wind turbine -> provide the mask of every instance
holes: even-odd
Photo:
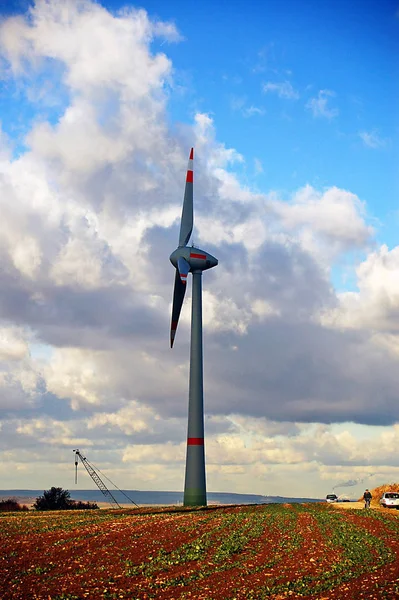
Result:
[[[179,247],[170,255],[170,261],[176,269],[173,300],[170,337],[170,343],[172,349],[186,289],[188,272],[192,273],[192,305],[191,330],[189,396],[187,446],[184,497],[184,506],[203,506],[207,505],[206,490],[204,441],[203,381],[202,313],[202,272],[218,265],[218,260],[207,252],[195,247],[187,247],[193,228],[193,167],[194,149],[191,148],[188,165],[179,239]]]

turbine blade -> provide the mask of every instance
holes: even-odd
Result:
[[[189,271],[190,271],[190,266],[188,262],[183,258],[185,257],[180,257],[177,264],[178,266],[178,270],[180,275],[181,281],[185,284],[187,280],[187,276]]]
[[[179,274],[178,269],[176,269],[173,300],[172,311],[171,327],[170,334],[170,344],[172,349],[177,328],[181,310],[185,294],[186,288],[186,283],[183,283]]]
[[[179,238],[179,247],[186,246],[192,233],[193,225],[193,167],[194,149],[191,148],[187,171],[185,191],[182,212],[180,233]]]

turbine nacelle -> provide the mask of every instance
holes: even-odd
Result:
[[[214,267],[218,265],[218,260],[210,254],[198,248],[184,246],[176,249],[170,256],[170,260],[173,266],[178,270],[180,274],[186,277],[188,272],[203,271]],[[184,262],[180,260],[184,258]],[[186,262],[187,266],[185,266]],[[184,265],[182,269],[182,265]]]

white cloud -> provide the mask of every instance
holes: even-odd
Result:
[[[2,415],[19,414],[27,410],[34,410],[39,405],[43,390],[43,379],[40,367],[31,356],[30,351],[33,335],[31,329],[0,322],[0,423]]]
[[[111,413],[97,413],[88,421],[88,428],[93,429],[105,425],[118,428],[125,433],[129,435],[138,432],[153,431],[153,420],[159,420],[159,417],[150,406],[141,405],[134,400],[129,402],[122,408]]]
[[[46,60],[58,61],[63,68],[62,79],[70,95],[71,102],[57,124],[39,123],[31,130],[27,141],[37,155],[49,161],[61,161],[66,177],[70,171],[87,175],[95,169],[124,159],[133,151],[148,151],[150,146],[155,149],[156,132],[160,135],[159,124],[163,103],[162,88],[170,77],[171,63],[164,54],[151,55],[146,48],[155,36],[178,40],[180,36],[172,23],[151,22],[144,10],[123,11],[117,18],[97,4],[87,1],[50,2],[39,0],[31,10],[30,21],[19,17],[14,21],[3,22],[0,31],[0,43],[3,53],[10,61],[11,68],[17,75],[21,64],[29,64],[32,75],[46,68]],[[145,122],[146,128],[139,125]],[[15,35],[19,38],[16,44]]]
[[[276,93],[280,98],[289,99],[299,99],[299,93],[293,88],[292,84],[288,81],[282,82],[267,82],[263,84],[262,89],[264,93]]]
[[[379,136],[378,132],[374,130],[369,132],[365,131],[362,131],[358,134],[365,146],[371,148],[376,149],[384,147],[386,145],[386,141]]]
[[[159,464],[166,463],[170,465],[174,463],[178,463],[182,464],[185,457],[185,444],[182,443],[178,445],[167,443],[162,446],[162,454],[159,456],[159,449],[157,445],[153,445],[137,446],[138,445],[127,446],[124,451],[122,460],[126,463],[134,462]]]
[[[262,108],[253,105],[249,105],[251,106],[243,108],[243,113],[244,117],[251,117],[257,115],[262,116],[265,114],[265,110]]]
[[[92,446],[94,442],[89,439],[82,437],[77,437],[73,429],[73,423],[67,423],[46,417],[26,420],[20,420],[16,427],[16,433],[23,436],[34,438],[35,442],[58,446],[65,446],[69,447],[76,446]]]
[[[370,328],[376,333],[382,334],[387,342],[386,334],[396,336],[399,331],[399,245],[390,250],[386,245],[383,245],[369,255],[356,269],[358,291],[342,293],[339,297],[339,306],[331,311],[326,311],[322,318],[322,322],[340,327],[360,329]],[[396,348],[397,342],[396,337],[388,338],[391,347]]]
[[[20,360],[25,358],[28,353],[28,344],[22,330],[16,327],[4,327],[0,329],[0,360]]]
[[[18,72],[22,61],[33,61],[34,67],[38,60],[50,57],[63,62],[68,67],[64,75],[66,82],[71,89],[93,91],[100,86],[105,86],[128,89],[129,93],[139,97],[149,92],[152,86],[161,87],[169,61],[161,53],[152,59],[145,50],[149,42],[155,37],[163,37],[169,41],[179,41],[180,35],[172,23],[150,21],[145,10],[127,10],[114,17],[104,8],[87,0],[76,1],[72,0],[37,0],[30,12],[30,20],[20,17],[16,17],[3,22],[0,32],[0,41],[11,68]]]
[[[295,192],[290,203],[275,201],[271,204],[275,212],[281,219],[286,230],[296,231],[300,238],[304,247],[315,254],[321,251],[323,256],[327,253],[328,262],[331,262],[331,257],[351,249],[367,247],[374,233],[373,227],[365,223],[365,204],[353,193],[334,187],[327,189],[323,192],[316,191],[310,184]]]
[[[173,63],[162,53],[152,53],[151,42],[157,34],[174,41],[180,37],[173,24],[152,21],[144,11],[125,11],[115,16],[92,2],[36,2],[28,18],[4,19],[0,27],[0,51],[9,60],[7,74],[27,90],[48,73],[49,61],[59,64],[59,98],[60,113],[57,121],[36,120],[26,138],[30,149],[13,160],[8,150],[0,154],[0,261],[0,308],[4,322],[0,331],[0,401],[3,457],[22,470],[24,461],[37,460],[41,485],[47,485],[45,476],[65,461],[56,448],[57,432],[61,445],[88,445],[109,465],[115,460],[133,487],[160,480],[180,490],[186,431],[190,294],[188,290],[174,350],[168,348],[173,270],[167,259],[176,244],[188,149],[195,144],[195,240],[221,259],[219,267],[204,275],[204,327],[208,453],[212,486],[249,491],[251,482],[259,476],[258,488],[264,490],[266,474],[286,494],[290,486],[278,480],[282,473],[307,473],[315,490],[320,464],[361,460],[360,446],[351,434],[338,436],[326,428],[311,432],[297,422],[356,420],[389,423],[399,419],[397,404],[397,357],[370,334],[366,320],[354,334],[338,324],[317,322],[320,313],[343,308],[329,281],[329,268],[348,251],[367,251],[372,235],[364,205],[354,193],[334,187],[321,191],[306,185],[287,202],[274,192],[261,193],[242,183],[235,167],[246,167],[243,155],[219,141],[210,115],[197,112],[191,124],[170,128],[167,113],[168,93],[173,93]],[[358,273],[365,306],[395,307],[395,252],[389,258],[371,253]],[[294,99],[298,95],[289,83],[268,83],[265,91]],[[328,92],[321,92],[320,115],[329,115]],[[395,311],[385,311],[383,325],[394,330]],[[54,453],[41,463],[46,440],[51,440]],[[238,109],[258,114],[258,108],[245,102]],[[161,448],[174,465],[160,464]],[[350,309],[346,318],[354,322],[357,309]],[[45,89],[34,100],[45,101]],[[47,350],[35,355],[38,345]]]
[[[329,98],[335,97],[335,92],[328,90],[320,90],[317,97],[312,98],[306,103],[306,108],[310,110],[315,118],[323,118],[331,119],[338,116],[339,112],[338,108],[329,108],[328,103]]]

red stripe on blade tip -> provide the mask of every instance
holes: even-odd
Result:
[[[193,171],[189,170],[187,171],[186,182],[191,183],[193,183]]]
[[[204,438],[199,438],[189,437],[191,438],[187,438],[187,445],[200,445],[200,446],[204,445]]]
[[[189,159],[192,160],[193,160],[194,156],[194,148],[191,148]]]

